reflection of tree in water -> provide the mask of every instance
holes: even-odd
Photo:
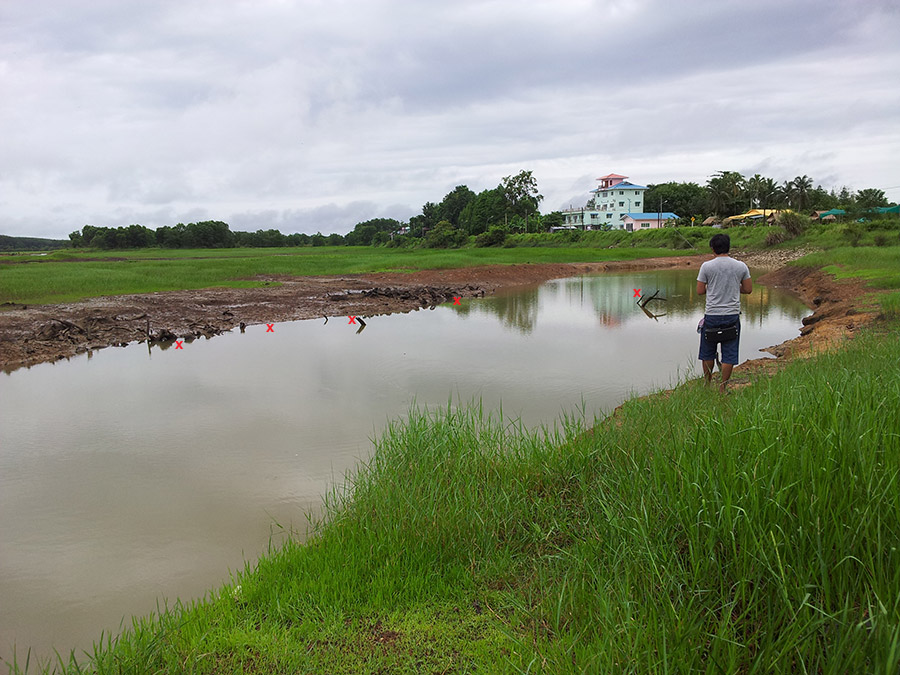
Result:
[[[620,325],[625,319],[634,316],[634,312],[641,312],[635,292],[639,291],[641,296],[648,297],[659,291],[659,297],[666,300],[654,300],[645,307],[653,315],[681,315],[690,314],[696,310],[695,281],[690,273],[667,271],[653,273],[642,272],[631,275],[597,275],[564,280],[565,294],[571,302],[592,308],[601,324],[612,327]]]
[[[460,314],[466,316],[475,308],[484,313],[496,315],[504,326],[514,329],[524,334],[530,334],[536,326],[539,305],[538,298],[539,294],[538,286],[511,294],[487,297],[476,302],[468,303],[464,306],[454,307]]]
[[[600,323],[608,327],[616,327],[637,314],[643,314],[633,291],[639,290],[642,296],[649,297],[658,290],[665,302],[654,300],[645,307],[651,315],[673,317],[692,316],[704,310],[705,298],[696,294],[696,271],[683,271],[664,270],[655,272],[637,272],[632,275],[612,274],[563,279],[530,288],[506,295],[494,296],[452,308],[464,317],[475,311],[496,315],[505,326],[529,335],[536,326],[539,303],[539,295],[552,303],[564,302],[594,313]],[[800,303],[785,305],[774,299],[772,289],[755,283],[752,296],[742,296],[743,321],[762,325],[771,314],[799,319],[807,312]]]

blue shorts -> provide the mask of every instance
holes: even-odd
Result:
[[[733,315],[705,315],[704,328],[717,328],[738,324],[738,338],[730,341],[721,343],[721,363],[737,365],[738,359],[740,332],[740,314]],[[700,337],[699,359],[707,361],[715,360],[717,344],[706,341],[705,330],[701,330]]]

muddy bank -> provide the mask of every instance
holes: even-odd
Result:
[[[676,268],[700,264],[692,256],[609,263],[491,266],[444,270],[321,277],[261,276],[266,285],[260,288],[244,289],[219,288],[93,298],[79,302],[28,307],[9,304],[0,311],[0,369],[9,372],[21,367],[67,358],[89,351],[136,342],[207,338],[248,325],[327,317],[372,316],[411,311],[451,302],[455,298],[481,297],[504,289],[568,276],[614,270]]]
[[[518,286],[582,274],[612,271],[697,268],[709,254],[599,263],[501,265],[443,270],[320,277],[261,277],[267,286],[250,289],[222,288],[94,298],[74,303],[28,307],[7,307],[0,314],[0,369],[8,372],[21,367],[67,358],[89,351],[136,342],[207,338],[247,325],[327,317],[372,316],[411,311],[452,302],[456,298],[481,297]],[[837,284],[825,274],[784,267],[761,280],[795,292],[816,311],[800,338],[771,349],[773,354],[791,356],[821,342],[820,336],[847,334],[866,321],[852,302],[862,292],[853,284]],[[746,255],[743,259],[757,267],[779,267],[785,260],[758,260]]]

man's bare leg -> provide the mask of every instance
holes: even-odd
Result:
[[[702,360],[703,368],[703,372],[706,384],[710,386],[715,365],[715,360]]]
[[[725,392],[727,383],[731,376],[734,366],[733,364],[721,363],[722,380],[720,386],[720,392]]]

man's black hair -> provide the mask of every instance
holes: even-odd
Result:
[[[730,251],[730,237],[726,234],[720,233],[715,235],[711,238],[709,243],[715,254],[719,255]]]

